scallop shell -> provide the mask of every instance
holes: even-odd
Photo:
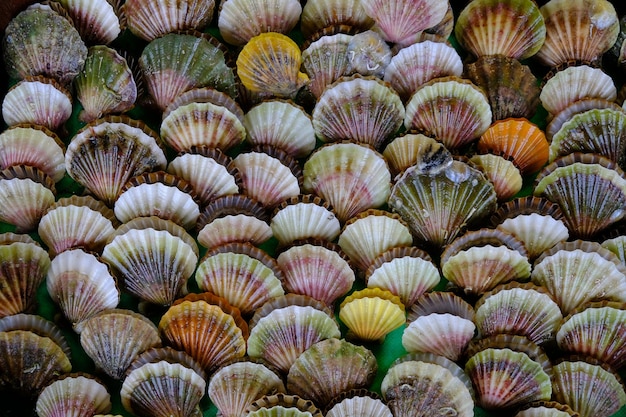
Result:
[[[155,363],[148,363],[134,370],[125,378],[120,391],[121,401],[125,409],[135,415],[140,416],[169,417],[189,417],[199,415],[199,404],[204,394],[206,387],[206,381],[191,369],[179,364],[162,361]]]
[[[308,76],[300,71],[301,59],[300,49],[295,42],[285,35],[278,33],[271,32],[258,34],[249,40],[239,54],[236,62],[237,72],[243,85],[253,93],[261,94],[263,96],[285,98],[293,98],[301,87],[308,83]]]
[[[39,222],[41,218],[49,207],[54,203],[55,197],[52,191],[44,185],[27,178],[16,178],[8,179],[0,178],[0,199],[3,203],[0,207],[0,221],[14,225],[17,232],[28,232],[36,230]]]
[[[209,304],[204,301],[185,301],[169,308],[167,312],[163,315],[159,323],[159,331],[165,343],[179,350],[183,350],[198,362],[206,372],[210,373],[233,360],[241,358],[245,355],[246,345],[241,330],[236,324],[232,316],[226,313],[218,306]]]
[[[330,203],[340,221],[344,222],[356,214],[369,208],[381,207],[389,199],[391,175],[383,156],[368,146],[351,143],[337,143],[324,146],[313,152],[304,165],[303,172],[304,178],[303,191],[316,194]]]
[[[624,110],[620,105],[613,101],[599,98],[584,98],[573,102],[567,106],[553,117],[547,124],[545,132],[547,138],[551,141],[553,136],[559,131],[563,124],[571,119],[576,114],[595,109],[603,109]]]
[[[491,123],[492,114],[488,99],[482,90],[470,81],[455,77],[445,77],[431,80],[419,87],[411,97],[406,105],[406,112],[404,124],[407,129],[418,129],[428,136],[433,137],[444,144],[448,149],[453,150],[468,144],[476,139],[485,132]]]
[[[383,155],[389,164],[393,176],[396,177],[410,167],[415,165],[419,165],[421,170],[425,170],[428,166],[439,165],[447,162],[451,162],[452,156],[442,143],[432,138],[419,134],[408,133],[402,136],[397,137],[390,142],[383,151]]]
[[[401,49],[391,60],[385,71],[384,80],[389,83],[398,93],[405,103],[420,86],[433,79],[448,76],[462,76],[463,66],[460,56],[453,47],[445,43],[426,40]]]
[[[362,0],[350,0],[338,2],[323,0],[307,1],[303,8],[301,16],[301,31],[306,39],[326,28],[343,25],[356,28],[363,31],[368,29],[375,23],[362,5]]]
[[[300,2],[296,0],[256,0],[252,1],[234,0],[227,0],[220,3],[218,26],[220,33],[226,42],[232,45],[244,46],[252,38],[260,33],[273,32],[288,34],[298,23],[302,10]],[[243,28],[241,22],[247,23]]]
[[[324,312],[329,317],[334,319],[332,308],[322,302],[307,295],[296,294],[292,293],[287,293],[283,295],[271,298],[258,308],[255,311],[249,322],[251,328],[256,326],[261,319],[271,314],[275,310],[294,306],[303,307],[311,307],[317,311]]]
[[[162,115],[162,119],[164,119],[173,111],[179,107],[193,103],[211,103],[215,105],[225,107],[232,113],[237,116],[238,119],[243,122],[244,112],[238,103],[229,95],[214,88],[208,87],[198,87],[183,92],[179,95],[167,106]]]
[[[381,148],[382,144],[393,136],[401,126],[405,115],[404,107],[399,96],[389,85],[378,79],[355,76],[350,78],[342,78],[326,88],[318,100],[312,115],[314,129],[317,136],[324,142],[330,142],[348,140],[368,144],[377,149]]]
[[[69,21],[48,7],[31,7],[21,12],[9,22],[6,28],[3,40],[3,47],[5,67],[9,76],[17,79],[21,79],[34,75],[41,75],[57,79],[63,85],[69,85],[78,74],[84,65],[87,54],[87,49],[78,32]]]
[[[27,77],[12,87],[4,97],[2,104],[2,115],[6,124],[12,126],[22,123],[40,125],[52,130],[59,130],[72,114],[72,97],[67,90],[54,80],[41,77]]]
[[[150,347],[157,347],[162,344],[156,326],[146,317],[132,311],[123,309],[112,309],[103,311],[85,321],[80,337],[80,343],[87,354],[94,362],[96,367],[111,377],[118,380],[123,378],[126,370],[137,355]]]
[[[302,67],[311,80],[307,87],[316,98],[319,98],[327,86],[331,84],[347,73],[348,65],[348,46],[353,36],[345,33],[323,34],[317,39],[307,44],[303,45],[302,58]],[[312,4],[316,2],[307,2],[307,4]]]
[[[408,352],[423,352],[432,353],[443,356],[451,360],[455,361],[459,360],[463,353],[469,342],[474,336],[476,327],[473,322],[467,319],[447,313],[442,314],[435,313],[418,317],[405,328],[402,337],[402,346]]]
[[[113,118],[101,119],[83,128],[72,138],[65,155],[65,166],[70,177],[85,187],[107,204],[112,204],[117,198],[124,184],[131,178],[144,172],[165,168],[166,162],[165,154],[158,145],[158,135],[140,123],[126,118]]]
[[[180,238],[165,231],[159,231],[150,229],[132,229],[123,234],[117,236],[105,246],[102,257],[116,272],[122,281],[122,285],[125,290],[143,300],[160,305],[170,305],[186,288],[186,282],[192,276],[198,259],[192,248]]]
[[[190,247],[197,256],[199,256],[199,251],[198,246],[194,238],[182,227],[170,220],[166,220],[155,216],[151,216],[147,217],[139,217],[131,220],[121,225],[117,228],[113,237],[124,234],[132,229],[137,229],[141,230],[148,229],[153,229],[157,231],[166,231],[172,235],[179,238]]]
[[[22,330],[31,332],[39,336],[49,338],[60,347],[68,359],[72,359],[71,348],[60,327],[52,322],[45,319],[40,315],[21,313],[10,315],[0,319],[0,332],[7,332],[17,330]]]
[[[213,16],[215,5],[215,0],[193,0],[189,1],[171,0],[127,0],[124,7],[124,12],[129,30],[135,35],[146,41],[150,41],[172,32],[188,29],[202,29],[209,24]]]
[[[568,406],[554,401],[539,401],[537,402],[532,402],[522,407],[522,409],[513,417],[560,417],[579,416],[579,414],[577,413]]]
[[[504,2],[493,0],[479,0],[467,5],[460,13],[455,25],[455,32],[456,38],[462,46],[476,57],[487,55],[502,55],[512,58],[521,60],[531,57],[539,51],[546,39],[546,29],[543,17],[537,4],[530,0],[513,0]]]
[[[271,395],[266,395],[256,400],[249,406],[248,411],[249,415],[265,416],[270,417],[276,415],[282,415],[294,417],[323,417],[323,413],[311,400],[302,398],[300,396],[291,394],[278,393]]]
[[[470,163],[482,171],[493,184],[499,202],[506,201],[514,197],[522,189],[523,183],[523,179],[519,169],[510,161],[501,156],[490,154],[473,155],[469,160]]]
[[[614,238],[609,238],[601,243],[602,247],[607,249],[617,255],[620,261],[626,265],[626,235],[621,235]]]
[[[85,0],[60,0],[60,2],[68,13],[75,27],[81,36],[85,43],[92,45],[100,44],[105,45],[110,44],[119,36],[122,31],[122,23],[118,16],[119,10],[116,10],[116,4],[107,0],[83,1]]]
[[[365,388],[371,384],[378,368],[374,354],[365,347],[356,345],[346,341],[334,338],[330,338],[316,343],[300,355],[291,367],[287,379],[287,390],[305,398],[309,398],[316,404],[326,404],[341,393],[353,388]]]
[[[310,417],[313,415],[307,411],[303,411],[293,407],[287,407],[280,405],[275,405],[268,408],[263,407],[256,410],[248,412],[247,417]]]
[[[88,123],[109,113],[122,113],[132,108],[137,98],[137,85],[134,79],[133,74],[126,60],[119,54],[115,50],[102,45],[90,47],[83,71],[75,78],[76,97],[84,109],[79,116],[80,120]],[[100,1],[108,4],[105,0]]]
[[[300,195],[286,200],[275,209],[270,224],[273,234],[281,245],[286,245],[298,240],[311,238],[329,241],[333,241],[340,234],[340,224],[329,204],[319,197],[310,195]]]
[[[382,400],[373,396],[363,394],[359,395],[349,396],[338,402],[328,409],[325,417],[344,417],[348,416],[359,417],[392,417],[391,411]]]
[[[35,410],[38,416],[43,417],[52,417],[62,415],[80,417],[92,416],[97,413],[105,413],[110,411],[112,407],[111,399],[106,387],[99,381],[93,377],[87,374],[70,374],[53,382],[44,388],[37,399]]]
[[[131,364],[127,370],[126,375],[148,363],[157,363],[163,361],[182,365],[187,368],[191,369],[203,379],[207,380],[207,375],[196,360],[183,351],[174,349],[170,347],[167,346],[163,347],[156,347],[150,348],[139,354]]]

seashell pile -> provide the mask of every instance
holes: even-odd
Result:
[[[464,3],[434,0],[46,0],[16,11],[3,33],[2,58],[9,79],[3,99],[0,139],[0,400],[3,416],[272,417],[561,416],[626,417],[626,86],[626,20],[609,0],[471,0]]]

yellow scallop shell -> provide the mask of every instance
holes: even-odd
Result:
[[[376,341],[381,340],[389,333],[403,324],[404,324],[406,319],[404,306],[399,297],[386,290],[375,288],[367,288],[360,291],[356,291],[349,296],[341,303],[340,307],[339,318],[349,329],[349,334],[357,339],[365,341]]]

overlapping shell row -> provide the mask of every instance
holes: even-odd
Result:
[[[25,399],[17,413],[45,416],[123,414],[141,417],[256,416],[356,417],[473,416],[476,409],[500,415],[610,417],[626,404],[626,393],[619,375],[626,363],[626,112],[614,69],[601,61],[608,51],[623,66],[625,26],[608,0],[551,0],[540,6],[531,0],[473,0],[460,10],[438,0],[307,0],[175,0],[159,1],[61,0],[35,4],[15,16],[4,33],[4,62],[13,84],[1,102],[5,128],[0,139],[0,393]],[[89,372],[71,356],[84,356]],[[136,41],[127,52],[119,44]],[[71,351],[65,335],[77,341]]]

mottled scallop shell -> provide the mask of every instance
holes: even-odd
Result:
[[[13,78],[21,79],[34,75],[42,75],[49,78],[54,78],[63,85],[69,85],[78,74],[84,65],[87,54],[87,49],[78,32],[69,21],[48,7],[42,6],[33,6],[23,11],[10,21],[6,28],[3,40],[3,47],[5,67],[9,76]]]
[[[193,358],[198,361],[205,371],[210,373],[233,360],[241,358],[245,355],[246,345],[241,330],[236,324],[232,316],[224,312],[219,306],[211,305],[204,301],[185,301],[169,308],[167,312],[163,315],[159,323],[159,331],[165,343],[179,350],[183,350]]]
[[[316,139],[311,118],[302,108],[290,101],[275,100],[261,102],[246,113],[243,121],[247,134],[247,141],[253,145],[270,145],[278,148],[297,158],[307,157],[315,147]]]
[[[354,388],[366,388],[372,383],[378,367],[374,354],[366,348],[337,338],[331,338],[319,342],[313,345],[299,356],[290,369],[287,379],[287,390],[301,397],[310,399],[316,404],[326,404],[341,393]]]
[[[326,417],[344,417],[348,416],[359,417],[392,417],[391,409],[379,398],[362,393],[364,394],[351,396],[348,394],[347,398],[342,399],[334,404],[326,413]]]
[[[387,84],[376,78],[366,78],[358,76],[347,78],[342,78],[326,88],[318,100],[312,114],[314,130],[318,138],[325,142],[331,142],[347,140],[368,144],[379,150],[385,141],[391,138],[401,126],[405,115],[404,107],[398,94]]]
[[[66,354],[67,358],[71,360],[71,348],[60,327],[39,315],[23,313],[19,313],[0,318],[0,332],[6,332],[16,330],[25,330],[50,339],[56,343],[62,350]]]
[[[427,40],[422,42],[416,43],[401,49],[391,60],[385,71],[384,80],[389,83],[398,93],[404,102],[408,101],[411,95],[423,84],[433,79],[448,76],[462,76],[463,66],[460,56],[453,47],[445,43]]]
[[[225,107],[238,117],[239,121],[243,121],[244,113],[240,105],[231,96],[212,87],[197,87],[186,91],[177,96],[167,107],[162,114],[162,119],[164,119],[173,111],[181,106],[193,103],[206,103],[206,102]]]
[[[399,215],[380,210],[371,209],[357,215],[346,222],[337,241],[342,250],[348,255],[355,266],[363,271],[367,269],[377,257],[391,248],[411,245],[413,241],[409,228]]]
[[[599,98],[614,101],[616,98],[617,90],[611,77],[599,68],[592,67],[588,65],[581,65],[579,66],[571,66],[557,72],[550,78],[545,83],[541,90],[540,97],[542,105],[550,114],[554,115],[558,113],[574,102],[584,98]]]
[[[57,82],[52,79],[48,79],[41,77],[28,77],[12,87],[5,96],[2,103],[2,113],[5,123],[10,126],[22,123],[40,125],[53,130],[59,130],[72,114],[72,97],[68,91]]]
[[[393,187],[388,205],[403,218],[416,238],[439,249],[454,240],[466,227],[489,215],[496,208],[496,195],[493,186],[481,172],[460,161],[448,161],[450,162],[427,166],[422,169],[419,165],[408,169],[399,177]]]
[[[285,391],[282,379],[263,364],[246,361],[242,361],[224,366],[212,375],[208,387],[208,395],[222,417],[238,417],[245,414],[252,402],[266,395]]]
[[[433,137],[444,144],[448,149],[453,150],[461,147],[475,140],[487,130],[492,120],[492,114],[489,102],[484,92],[470,81],[456,77],[452,76],[432,80],[419,87],[411,97],[406,105],[406,113],[404,124],[407,129],[417,129],[428,136]]]
[[[165,361],[154,363],[147,363],[129,373],[122,385],[120,393],[122,404],[126,410],[137,416],[172,417],[190,417],[199,415],[200,411],[199,404],[205,392],[206,382],[203,378],[191,369],[177,363],[169,363]]]
[[[511,0],[504,2],[496,0],[481,0],[470,2],[460,13],[455,25],[455,36],[459,43],[467,50],[476,57],[487,55],[501,55],[520,60],[528,58],[537,53],[545,41],[546,31],[544,20],[537,4],[531,0]]]
[[[583,98],[570,104],[554,116],[548,123],[545,130],[546,136],[549,141],[559,131],[563,124],[571,119],[574,115],[594,109],[602,109],[625,110],[618,103],[600,98]]]
[[[72,138],[65,155],[65,165],[69,176],[107,204],[111,205],[117,198],[124,184],[131,178],[144,172],[160,169],[164,169],[167,162],[163,151],[158,145],[158,135],[141,123],[125,118],[113,118],[100,119],[82,129]]]
[[[163,110],[178,96],[182,93],[193,88],[209,86],[226,93],[233,97],[236,95],[235,77],[232,69],[227,66],[225,54],[222,49],[203,36],[199,37],[188,34],[167,34],[150,42],[144,49],[139,59],[139,63],[147,89],[159,109]]]
[[[285,275],[284,287],[288,292],[307,295],[328,305],[332,305],[338,298],[344,295],[351,289],[355,279],[355,274],[350,266],[348,258],[336,244],[316,244],[307,243],[293,246],[279,254],[276,260]]]
[[[384,149],[383,154],[389,165],[393,176],[396,177],[410,167],[414,165],[420,165],[420,169],[424,170],[427,166],[438,165],[452,160],[452,156],[442,143],[421,134],[408,133],[392,140]]]
[[[324,0],[310,0],[304,5],[301,17],[301,30],[306,39],[326,28],[335,27],[343,25],[355,28],[364,31],[370,28],[375,23],[362,6],[362,0],[349,0],[338,2],[331,2]]]
[[[98,413],[105,413],[110,411],[112,406],[110,395],[105,386],[95,378],[87,374],[70,374],[56,380],[44,388],[37,399],[35,410],[38,416],[43,417],[69,416],[80,417],[92,416]]]
[[[103,311],[85,321],[80,337],[80,343],[87,354],[94,362],[96,367],[114,379],[120,380],[124,377],[125,371],[138,354],[152,347],[157,347],[162,344],[156,327],[149,319],[142,315],[129,310],[121,309],[112,309]]]
[[[325,312],[308,306],[304,307],[293,305],[276,309],[258,320],[250,332],[250,336],[247,342],[247,354],[252,358],[261,358],[280,371],[286,374],[299,355],[315,343],[328,338],[339,338],[341,335],[338,324]]]
[[[61,253],[52,260],[46,279],[46,287],[51,298],[61,309],[64,315],[71,323],[76,332],[80,332],[84,321],[92,317],[103,310],[116,308],[120,300],[120,293],[115,280],[111,274],[107,265],[94,255],[79,249],[74,249]]]
[[[137,86],[131,70],[125,58],[112,49],[101,44],[90,48],[83,70],[75,79],[74,84],[76,91],[76,97],[84,109],[79,116],[80,120],[88,123],[107,114],[114,113],[122,113],[132,108],[137,98]],[[106,0],[100,0],[106,4]]]
[[[303,45],[302,58],[302,67],[311,80],[307,87],[316,98],[319,98],[327,86],[333,83],[342,76],[347,74],[348,60],[347,50],[353,36],[345,33],[324,33],[318,38]],[[307,5],[315,3],[313,2],[307,2]]]
[[[161,126],[161,137],[166,144],[178,152],[190,152],[193,146],[205,146],[211,148],[216,148],[225,151],[243,142],[246,136],[246,130],[240,119],[226,107],[209,102],[199,103],[194,102],[177,107],[163,119]]]
[[[218,26],[220,33],[226,42],[233,45],[242,46],[255,36],[267,32],[274,32],[288,34],[298,22],[303,8],[298,0],[226,0],[220,3],[218,22]],[[246,25],[240,25],[246,21]]]
[[[476,327],[473,322],[467,319],[447,313],[434,313],[428,315],[422,316],[409,323],[404,330],[402,337],[402,346],[408,352],[423,352],[432,353],[443,356],[451,360],[455,361],[459,360],[469,342],[474,336]]]
[[[569,406],[583,417],[608,417],[614,414],[626,404],[626,394],[621,380],[618,375],[609,370],[605,369],[600,365],[585,362],[581,360],[572,360],[559,363],[553,367],[554,373],[553,384],[554,398],[558,401]]]
[[[575,60],[590,62],[599,60],[604,52],[608,51],[615,42],[619,32],[619,21],[618,16],[612,3],[606,0],[551,0],[542,6],[540,10],[545,22],[546,32],[545,42],[536,55],[537,59],[545,65],[551,67]]]
[[[348,336],[357,340],[373,342],[374,341],[381,341],[385,338],[387,334],[404,324],[405,320],[405,310],[400,298],[388,291],[377,288],[367,288],[363,290],[356,291],[344,299],[340,305],[339,318],[349,329]]]
[[[75,27],[86,44],[93,45],[99,44],[104,45],[111,44],[120,34],[123,28],[118,13],[116,2],[111,2],[107,0],[94,0],[90,1],[78,0],[60,0],[60,2],[68,13]]]
[[[135,35],[147,41],[160,37],[168,33],[189,29],[196,29],[201,30],[211,22],[215,6],[215,0],[188,0],[184,1],[178,0],[127,0],[124,6],[124,12],[129,30]]]
[[[387,42],[404,45],[409,45],[419,40],[419,36],[421,32],[436,25],[442,21],[448,10],[448,2],[443,1],[423,0],[402,0],[391,3],[380,0],[361,0],[362,7],[365,11],[375,22],[375,27]]]
[[[198,259],[193,248],[178,237],[173,235],[169,231],[149,229],[132,229],[123,234],[118,235],[105,246],[102,256],[103,260],[111,266],[121,279],[121,285],[127,291],[143,300],[160,305],[170,305],[186,288],[186,283],[193,273]]]
[[[281,203],[275,210],[270,223],[274,237],[278,240],[279,244],[283,246],[298,240],[305,239],[317,239],[329,241],[334,241],[339,234],[341,228],[340,223],[329,204],[319,197],[311,195],[300,195],[288,199]]]
[[[318,195],[330,203],[340,221],[345,222],[356,214],[369,208],[376,208],[381,206],[387,201],[390,191],[391,175],[384,157],[370,147],[353,143],[338,143],[326,145],[313,152],[304,165],[303,171],[304,179],[303,188],[305,192],[313,193]]]
[[[256,35],[248,41],[239,54],[236,63],[238,75],[243,85],[253,93],[268,97],[293,98],[301,87],[308,83],[309,77],[300,71],[301,61],[301,54],[298,45],[288,37],[280,33],[270,32]]]
[[[471,164],[481,170],[493,184],[499,202],[506,201],[512,198],[522,189],[523,183],[523,179],[519,169],[509,160],[499,155],[487,154],[473,155],[469,160]]]
[[[55,197],[52,191],[44,185],[27,178],[12,178],[10,179],[0,178],[0,199],[3,203],[0,207],[0,221],[6,222],[15,226],[17,232],[28,232],[36,230],[39,222],[41,218],[49,207],[54,203]]]

